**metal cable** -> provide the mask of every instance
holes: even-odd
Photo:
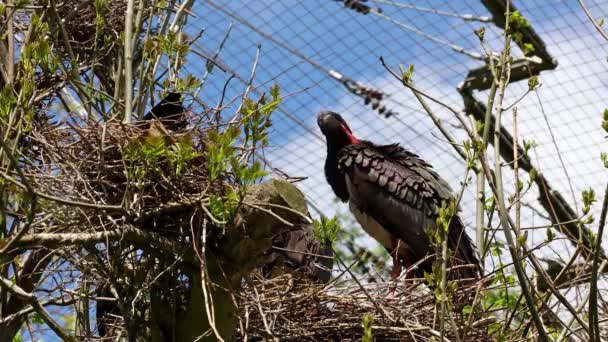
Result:
[[[419,35],[432,41],[438,44],[446,46],[450,48],[456,52],[463,54],[473,59],[483,61],[487,60],[485,56],[479,53],[469,51],[462,47],[442,39],[429,34],[414,27],[401,22],[390,17],[375,9],[370,10],[370,14],[374,15],[382,19],[386,20],[403,29]]]
[[[334,70],[326,67],[309,58],[295,49],[273,37],[273,36],[261,30],[256,26],[239,15],[230,11],[211,0],[206,0],[206,2],[216,9],[246,26],[266,39],[267,39],[323,72],[329,76],[339,81],[352,93],[361,97],[366,97],[366,105],[371,92],[372,102],[371,101],[372,109],[382,109],[374,100],[378,101],[389,98],[386,94],[365,86],[358,82],[349,78]],[[324,143],[326,141],[317,132],[311,129],[293,114],[283,110],[279,105],[278,109],[286,115],[297,124],[311,134]],[[420,132],[411,127],[410,128],[415,134],[414,138],[421,138],[429,143],[433,143],[426,132]],[[224,63],[218,63],[241,81],[247,83],[245,79]],[[391,101],[405,108],[415,109],[391,98]],[[208,59],[211,58],[195,50],[191,50],[196,54]],[[397,116],[395,116],[397,121],[407,126],[406,122]],[[385,115],[386,118],[391,117],[397,113],[388,110],[389,115]],[[458,160],[454,155],[448,153],[453,159]],[[413,112],[419,114],[419,111]]]
[[[388,5],[400,8],[410,9],[422,12],[430,13],[442,16],[452,17],[459,18],[466,21],[474,21],[487,23],[492,22],[492,18],[485,16],[480,16],[469,14],[462,14],[443,11],[431,8],[429,8],[408,4],[400,3],[395,1],[387,0],[368,0],[371,2]]]

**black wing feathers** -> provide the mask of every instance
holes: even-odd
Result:
[[[367,142],[363,144],[347,146],[340,151],[338,163],[342,173],[354,168],[359,169],[370,182],[381,188],[389,194],[417,209],[423,209],[426,215],[436,215],[442,202],[453,198],[449,186],[432,170],[430,165],[398,145],[391,145],[377,146]]]
[[[363,211],[371,216],[393,235],[402,239],[408,246],[415,261],[434,253],[426,234],[426,228],[436,226],[436,219],[442,202],[453,200],[452,192],[448,184],[433,170],[431,166],[417,156],[396,144],[380,146],[367,142],[360,144],[347,146],[340,151],[338,162],[340,171],[344,173],[349,184],[350,199]],[[465,232],[461,221],[456,215],[452,221],[448,238],[448,243],[454,252],[455,264],[478,264],[472,244]],[[458,278],[474,278],[475,274],[468,268],[463,268],[459,272]],[[430,273],[432,261],[421,263],[421,269]]]

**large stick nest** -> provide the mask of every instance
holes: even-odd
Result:
[[[103,37],[112,37],[116,39],[120,38],[120,33],[124,31],[125,15],[127,7],[127,0],[116,0],[108,1],[99,14],[102,19],[101,23],[97,24],[97,13],[95,7],[94,1],[71,0],[67,0],[57,9],[59,16],[64,19],[64,27],[73,40],[71,41],[79,49],[85,49],[89,50],[95,45],[94,38],[99,39],[98,44],[103,44]],[[143,7],[148,9],[148,3]]]
[[[351,280],[335,279],[332,283],[325,285],[313,284],[293,279],[288,275],[268,280],[259,279],[249,284],[243,291],[241,306],[241,323],[248,337],[255,338],[295,341],[361,341],[363,332],[362,319],[367,313],[373,317],[372,333],[376,341],[427,341],[432,338],[440,341],[439,306],[430,292],[423,284],[421,279],[410,279],[398,283],[396,294],[393,298],[387,297],[387,289],[396,283],[385,282],[361,285]],[[457,299],[451,312],[458,330],[459,337],[464,341],[490,341],[491,337],[487,334],[488,326],[495,321],[491,318],[481,318],[481,314],[477,313],[469,316],[454,307],[460,306]],[[458,287],[457,298],[473,298],[478,287],[476,283]],[[445,339],[451,341],[455,340],[455,332],[446,317],[445,328]]]
[[[188,224],[197,201],[203,200],[204,194],[222,194],[226,184],[220,180],[213,183],[209,182],[205,154],[205,143],[206,135],[204,130],[194,130],[178,133],[168,131],[157,121],[126,124],[116,120],[83,122],[71,117],[68,124],[57,126],[49,124],[34,128],[27,139],[34,147],[28,159],[34,161],[30,167],[30,181],[42,193],[63,199],[68,206],[72,202],[82,203],[81,210],[62,210],[62,206],[53,206],[51,210],[61,213],[54,221],[56,228],[54,232],[101,230],[120,223],[131,225],[144,230],[152,230],[161,227],[164,232],[178,233],[182,226]],[[190,148],[193,156],[186,162],[171,159],[171,153],[180,146]],[[91,221],[92,216],[100,219]]]

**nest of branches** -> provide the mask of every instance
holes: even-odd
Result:
[[[150,317],[165,322],[172,319],[154,316],[170,308],[174,315],[184,312],[189,280],[196,271],[193,253],[193,239],[202,234],[200,229],[206,219],[205,208],[211,196],[221,197],[232,183],[228,171],[210,181],[206,156],[207,142],[207,130],[216,127],[209,124],[177,132],[167,130],[160,121],[154,120],[128,124],[112,119],[102,122],[69,116],[59,125],[40,123],[34,126],[24,143],[31,144],[26,150],[23,170],[28,182],[22,186],[36,189],[38,200],[37,213],[31,224],[32,233],[22,238],[19,244],[62,255],[71,264],[70,269],[85,274],[97,306],[97,321],[100,336],[118,336],[125,332],[124,315],[138,322],[134,334],[144,336]],[[210,250],[223,236],[221,229],[212,229],[209,221],[208,241]],[[118,309],[115,297],[133,304],[133,312]],[[154,294],[154,301],[138,292]]]
[[[57,7],[57,13],[63,20],[64,29],[70,38],[70,45],[76,55],[89,55],[94,49],[98,58],[103,59],[104,55],[111,51],[114,44],[105,44],[108,42],[115,42],[119,41],[120,35],[124,30],[125,16],[127,5],[127,0],[107,1],[99,10],[95,6],[96,1],[89,1],[70,0],[64,1],[62,5]],[[97,50],[101,47],[106,47],[102,50]],[[148,8],[147,3],[144,8]]]
[[[29,179],[40,192],[61,199],[64,204],[79,206],[81,210],[64,211],[73,215],[62,228],[61,219],[55,222],[59,231],[95,231],[119,224],[126,224],[142,230],[160,232],[164,235],[183,234],[196,206],[195,202],[204,200],[205,193],[221,194],[224,188],[221,181],[209,182],[206,160],[204,156],[206,134],[202,131],[192,130],[184,132],[170,132],[158,121],[125,124],[118,120],[81,122],[73,118],[69,124],[60,126],[46,125],[35,128],[29,138],[36,148],[30,149],[34,155],[28,157],[36,162]],[[100,217],[96,224],[91,221],[91,216]],[[100,211],[106,216],[101,218]]]
[[[51,48],[62,61],[71,63],[74,67],[78,66],[82,71],[95,65],[97,76],[107,81],[113,72],[113,64],[122,50],[118,44],[124,29],[127,0],[94,1],[66,0],[56,4],[48,3],[44,1],[32,2],[36,9],[21,9],[15,12],[13,16],[15,33],[36,40],[45,41],[52,40]],[[35,72],[36,87],[38,95],[34,103],[38,104],[43,99],[47,98],[65,85],[66,76],[54,70],[41,69],[37,68]],[[40,32],[29,32],[32,28],[32,19],[35,14],[39,17],[48,16],[48,29],[57,33],[56,39],[49,39]],[[141,14],[142,24],[146,24],[146,19],[150,17],[150,2],[146,1]],[[18,79],[14,89],[19,90],[21,86]],[[33,31],[40,30],[43,26],[38,25]],[[100,9],[95,7],[101,5]]]
[[[395,283],[383,282],[360,285],[353,281],[335,279],[331,284],[323,285],[301,281],[294,282],[289,274],[268,280],[258,279],[250,284],[243,290],[240,310],[242,331],[241,338],[246,334],[249,338],[273,339],[296,341],[361,341],[366,325],[371,328],[372,336],[378,341],[427,341],[433,338],[440,341],[439,305],[420,279],[408,279],[398,284],[395,295],[390,299],[387,295],[387,289],[394,287]],[[462,307],[462,300],[457,299],[451,312],[453,321],[445,321],[445,340],[456,341],[456,332],[461,341],[489,341],[493,339],[487,334],[488,328],[495,320],[491,318],[482,318],[481,314],[464,314],[455,307]],[[459,286],[456,294],[457,298],[473,298],[478,288],[478,283]]]

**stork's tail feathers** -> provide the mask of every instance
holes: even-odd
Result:
[[[482,276],[482,270],[476,250],[475,246],[467,234],[465,233],[464,224],[458,216],[454,216],[451,223],[448,238],[448,243],[453,252],[450,274],[447,276],[451,279],[469,279],[473,281],[479,280]]]

